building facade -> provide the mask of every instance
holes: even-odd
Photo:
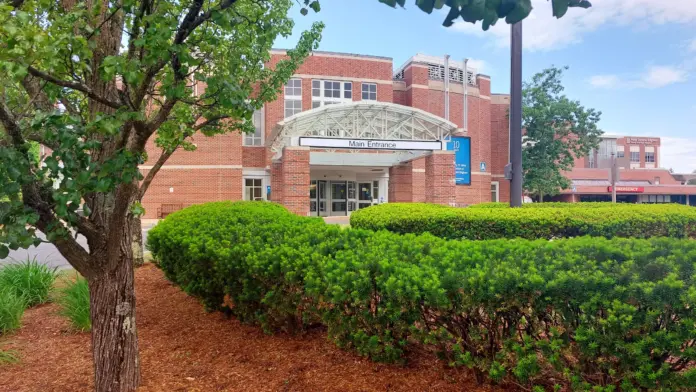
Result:
[[[196,152],[177,151],[161,169],[142,201],[148,217],[155,218],[192,204],[223,200],[269,200],[279,202],[297,214],[323,216],[345,215],[373,204],[389,202],[429,202],[459,206],[494,201],[509,202],[509,182],[504,179],[504,168],[509,159],[509,95],[491,94],[491,78],[457,61],[417,54],[396,70],[391,58],[340,53],[314,52],[302,65],[273,102],[254,114],[255,134],[243,135],[236,133],[211,137],[193,135]],[[623,138],[606,143],[589,157],[578,161],[570,177],[579,181],[605,179],[605,152],[622,150],[628,158],[625,171],[654,170],[659,167],[659,138]],[[147,161],[140,167],[144,175],[152,167],[161,153],[150,140]],[[272,67],[287,54],[282,50],[273,50],[268,66]],[[559,196],[562,200],[579,201],[578,191]],[[659,172],[660,182],[671,185],[672,177]]]

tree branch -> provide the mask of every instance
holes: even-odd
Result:
[[[111,101],[95,93],[87,86],[81,83],[62,80],[54,77],[46,73],[29,66],[27,71],[32,75],[58,86],[69,88],[82,92],[88,97],[96,101],[114,109],[118,109],[122,106],[120,103]]]
[[[137,199],[141,201],[149,187],[155,176],[166,162],[173,154],[178,148],[180,144],[177,144],[174,148],[167,150],[163,149],[161,154],[156,162],[153,166],[148,172],[148,173],[141,184],[138,193]]]

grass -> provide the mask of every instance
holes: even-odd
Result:
[[[70,322],[73,328],[79,331],[87,331],[91,330],[89,294],[89,290],[87,280],[77,275],[76,279],[67,280],[62,288],[58,289],[57,303],[60,305],[60,315],[67,318]]]
[[[50,298],[51,291],[57,276],[57,270],[37,262],[36,259],[29,259],[24,262],[15,264],[8,265],[0,269],[0,287],[12,291],[16,296],[24,299],[27,307],[29,307],[48,302]]]
[[[14,291],[10,288],[2,286],[0,290],[0,335],[10,332],[19,328],[21,324],[21,319],[27,306],[25,299],[16,295]]]
[[[0,365],[5,364],[9,364],[18,363],[19,361],[19,355],[17,351],[15,350],[0,350]]]

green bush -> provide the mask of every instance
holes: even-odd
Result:
[[[57,275],[56,269],[39,263],[35,260],[28,260],[24,262],[15,264],[10,264],[0,268],[0,286],[13,292],[16,296],[24,298],[28,307],[48,302],[50,298],[50,294]]]
[[[82,331],[87,331],[91,330],[90,308],[90,298],[87,280],[77,275],[75,279],[66,280],[64,287],[60,288],[58,295],[57,302],[60,307],[59,314],[68,319],[75,330]]]
[[[504,208],[458,208],[422,203],[387,203],[359,210],[351,214],[351,227],[375,230],[385,229],[397,233],[430,233],[436,236],[449,239],[489,239],[506,238],[545,239],[585,236],[646,238],[663,236],[681,238],[696,238],[696,208],[672,204],[654,205],[625,204],[620,206],[600,206],[596,203],[583,203],[579,206],[556,208],[552,206],[544,207]]]
[[[401,361],[413,343],[435,348],[448,365],[468,367],[480,377],[503,383],[597,391],[632,390],[693,390],[696,386],[696,317],[693,311],[696,300],[696,241],[666,238],[640,239],[579,238],[555,240],[522,240],[453,241],[431,236],[337,228],[320,220],[295,216],[270,203],[241,202],[200,205],[171,214],[148,233],[149,246],[166,276],[211,309],[225,311],[245,321],[259,324],[268,332],[282,330],[293,331],[317,324],[326,325],[330,339],[340,346],[381,361]]]
[[[593,202],[579,202],[575,203],[559,202],[546,202],[542,203],[526,203],[522,204],[521,208],[612,208],[619,207],[617,208],[636,206],[636,204],[628,203]],[[510,208],[509,203],[495,202],[488,202],[471,205],[467,208]],[[649,206],[648,204],[643,206]]]
[[[27,304],[24,298],[16,295],[14,291],[6,287],[0,286],[0,335],[10,332],[19,328],[21,324],[21,319],[27,306]]]

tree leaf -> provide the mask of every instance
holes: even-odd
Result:
[[[315,0],[309,4],[309,7],[313,9],[314,11],[318,13],[321,9],[319,1]]]
[[[455,19],[459,17],[459,9],[456,7],[452,7],[454,8],[451,8],[443,23],[443,26],[448,27],[452,26],[454,22]]]
[[[0,244],[0,259],[2,259],[7,258],[9,254],[9,250],[7,246]]]
[[[396,8],[396,0],[379,0],[379,2],[387,5],[393,8]]]
[[[552,12],[554,17],[559,18],[560,18],[566,14],[569,5],[568,0],[552,0]]]
[[[302,8],[301,7],[300,12],[303,16],[305,16],[309,13],[308,12],[307,8]]]
[[[506,17],[506,23],[511,24],[517,23],[523,20],[529,15],[533,8],[530,0],[519,0],[516,5],[516,6]]]
[[[435,0],[416,0],[416,5],[423,11],[429,14],[431,14],[434,8],[435,4]]]

